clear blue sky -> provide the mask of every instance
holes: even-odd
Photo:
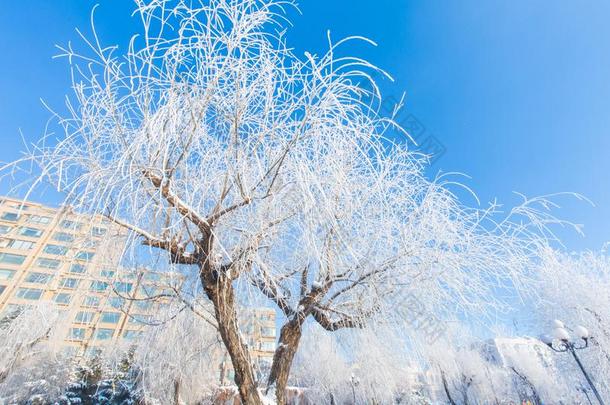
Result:
[[[432,166],[431,171],[459,171],[472,176],[467,182],[484,202],[496,197],[509,204],[517,202],[511,191],[519,191],[531,196],[562,191],[579,191],[596,203],[594,207],[564,199],[560,216],[585,225],[585,239],[565,232],[566,245],[571,249],[600,248],[610,237],[610,26],[610,2],[599,0],[582,2],[566,1],[503,1],[379,0],[308,0],[301,3],[302,16],[294,12],[291,18],[295,26],[288,34],[289,43],[299,51],[323,52],[326,42],[326,30],[330,29],[334,38],[355,34],[364,35],[378,42],[378,48],[357,47],[352,49],[392,73],[397,81],[386,89],[391,94],[407,93],[407,108],[446,148],[446,153]],[[69,85],[65,61],[50,59],[56,52],[53,46],[76,38],[74,27],[88,28],[90,8],[97,2],[87,0],[32,0],[25,2],[5,2],[0,17],[0,161],[15,160],[23,148],[17,129],[22,128],[27,139],[38,139],[48,116],[38,100],[42,97],[52,105],[60,105]],[[123,43],[133,31],[136,20],[130,17],[132,5],[129,0],[98,0],[97,27],[105,44]],[[0,192],[6,191],[6,184],[1,184]]]

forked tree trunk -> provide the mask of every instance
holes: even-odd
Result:
[[[201,277],[206,294],[213,304],[219,332],[232,362],[235,374],[235,379],[241,399],[243,405],[262,405],[262,401],[258,392],[250,355],[246,344],[240,335],[235,305],[235,295],[231,280],[227,275],[213,271],[202,270]]]
[[[287,405],[287,394],[286,396],[288,378],[291,366],[302,335],[302,323],[295,318],[284,325],[281,329],[278,347],[275,352],[273,362],[268,381],[267,392],[271,387],[275,387],[277,404],[280,405]]]

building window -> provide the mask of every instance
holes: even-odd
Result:
[[[124,303],[124,299],[120,297],[110,297],[108,301],[111,307],[118,309],[122,308],[122,307]]]
[[[152,306],[152,301],[148,300],[144,300],[146,301],[136,301],[134,304],[136,308],[140,310],[145,311],[149,310]]]
[[[81,264],[72,264],[70,267],[70,272],[72,273],[76,273],[81,274],[86,272],[86,266],[85,266]]]
[[[116,291],[120,293],[127,293],[131,292],[133,283],[117,282],[116,282],[113,284]]]
[[[0,280],[10,280],[14,276],[15,272],[14,270],[2,269],[0,269]]]
[[[15,295],[18,298],[26,299],[27,300],[39,300],[42,295],[43,291],[39,289],[25,288],[21,288],[19,289],[18,289]]]
[[[75,321],[75,323],[86,324],[88,324],[92,322],[95,315],[95,314],[96,313],[92,312],[81,311],[76,314]]]
[[[33,248],[35,244],[34,242],[28,241],[23,240],[9,239],[5,246],[5,247],[18,250],[29,250]]]
[[[42,273],[34,272],[30,272],[26,277],[25,281],[30,283],[45,284],[46,284],[52,280],[53,276],[53,275]]]
[[[148,272],[144,274],[144,279],[150,281],[159,281],[161,278],[161,274],[158,273]]]
[[[71,300],[71,295],[67,293],[56,293],[53,299],[55,303],[60,304],[69,304]]]
[[[129,330],[125,330],[123,334],[123,338],[129,340],[135,339],[136,338],[142,335],[142,331]]]
[[[92,230],[93,235],[99,237],[100,237],[106,234],[107,230],[104,228],[97,227],[93,227]]]
[[[79,283],[79,280],[74,278],[63,278],[60,283],[60,287],[71,289],[73,289],[77,287]]]
[[[121,275],[121,279],[127,280],[131,280],[136,278],[136,273],[134,272],[122,272]]]
[[[68,339],[73,340],[80,341],[84,340],[85,336],[85,329],[83,328],[71,328],[69,331],[68,335]]]
[[[100,276],[106,278],[113,278],[115,274],[115,271],[109,270],[107,269],[105,269],[100,272]]]
[[[91,307],[94,308],[99,306],[100,302],[100,298],[95,296],[86,296],[83,301],[83,306],[87,307]]]
[[[54,240],[62,242],[73,242],[75,239],[76,238],[72,235],[68,233],[62,232],[56,232],[55,234],[54,232],[53,238]]]
[[[104,291],[109,287],[109,283],[101,281],[92,281],[90,286],[90,290],[99,292]]]
[[[96,339],[99,340],[107,340],[112,339],[114,331],[114,329],[105,329],[101,328],[103,329],[98,329],[96,332]]]
[[[86,240],[82,242],[82,246],[83,248],[94,249],[99,245],[99,241],[95,240]]]
[[[0,234],[6,234],[10,232],[12,228],[13,227],[11,227],[7,225],[0,225]]]
[[[89,261],[94,257],[95,253],[91,252],[83,251],[81,251],[76,254],[75,258],[80,260]]]
[[[0,253],[0,263],[4,263],[11,264],[19,265],[23,263],[25,261],[26,257],[26,256],[19,255],[7,253]]]
[[[8,212],[6,212],[0,217],[2,220],[15,222],[16,221],[19,219],[19,215],[16,213]]]
[[[0,295],[5,291],[6,287],[7,286],[1,285],[0,286]]]
[[[30,207],[29,206],[22,203],[15,202],[11,201],[5,201],[5,205],[9,207],[21,210],[26,210]]]
[[[152,297],[153,296],[157,293],[158,289],[158,288],[155,287],[150,285],[143,285],[142,287],[144,292],[148,297]]]
[[[264,342],[260,342],[260,346],[259,344],[260,350],[267,351],[274,351],[275,349],[275,342],[271,342],[263,341]]]
[[[60,227],[67,229],[77,230],[81,229],[83,224],[81,223],[69,220],[64,220],[60,222]]]
[[[33,223],[42,224],[48,224],[51,222],[51,218],[49,217],[36,215],[32,215],[29,219],[29,222]]]
[[[62,263],[58,260],[51,259],[45,258],[39,258],[36,263],[37,267],[51,269],[57,269],[61,264]]]
[[[261,332],[262,336],[267,337],[275,337],[276,335],[276,330],[275,328],[267,327],[263,327],[262,329],[261,327]]]
[[[102,312],[101,318],[101,322],[114,324],[118,323],[121,317],[121,313],[115,312]]]
[[[64,255],[67,253],[68,249],[67,247],[56,245],[51,244],[47,244],[43,249],[44,253],[55,255]]]
[[[128,317],[128,323],[133,324],[135,324],[150,323],[152,319],[152,316],[148,315],[144,315],[134,314]]]
[[[35,228],[25,227],[23,227],[19,229],[19,234],[23,236],[34,238],[38,238],[42,235],[43,231]]]

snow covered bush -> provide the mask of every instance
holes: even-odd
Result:
[[[48,401],[58,397],[64,388],[65,383],[69,378],[73,363],[72,356],[65,352],[62,344],[65,331],[63,315],[53,303],[41,302],[34,305],[21,308],[5,315],[0,321],[0,402],[5,401],[9,403],[15,402],[40,401]]]
[[[193,404],[199,401],[212,401],[220,384],[220,362],[222,358],[223,348],[215,325],[209,320],[188,310],[175,313],[170,307],[165,314],[159,314],[161,318],[169,320],[159,326],[150,326],[134,347],[132,367],[137,374],[137,388],[148,405],[176,404],[180,403]]]

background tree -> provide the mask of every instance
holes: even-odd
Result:
[[[149,327],[138,341],[134,351],[132,365],[137,373],[137,387],[145,401],[152,403],[167,404],[192,404],[208,400],[211,404],[215,397],[219,384],[220,362],[223,349],[216,327],[189,311],[182,311],[175,316],[175,308],[169,307],[164,314],[159,314],[160,318],[168,319],[161,327]]]
[[[415,293],[444,318],[491,311],[501,304],[496,287],[520,289],[529,278],[528,263],[547,239],[546,226],[555,220],[543,211],[546,199],[531,199],[502,218],[495,217],[496,204],[484,210],[464,208],[449,189],[445,177],[429,181],[422,175],[427,158],[408,150],[397,134],[402,132],[390,117],[379,116],[380,95],[369,75],[379,70],[364,60],[338,54],[344,41],[330,42],[327,54],[298,57],[286,46],[283,29],[284,9],[292,3],[278,0],[210,1],[136,1],[136,11],[143,25],[122,54],[116,46],[105,47],[94,32],[81,53],[69,46],[62,49],[71,66],[74,93],[63,112],[54,113],[64,133],[55,141],[49,132],[25,160],[35,162],[42,174],[34,183],[49,183],[66,195],[65,202],[83,212],[103,214],[131,231],[125,254],[131,261],[158,265],[162,260],[199,280],[201,290],[212,304],[219,333],[232,362],[240,395],[244,404],[261,404],[249,350],[239,330],[238,305],[262,296],[274,303],[284,319],[266,390],[275,393],[280,404],[284,404],[289,371],[307,321],[315,322],[327,331],[364,327],[373,319],[389,320],[406,295]],[[197,345],[197,340],[186,340],[182,345]]]
[[[590,251],[575,253],[566,253],[552,249],[547,249],[541,255],[541,259],[537,273],[539,277],[537,286],[544,300],[544,305],[538,306],[535,326],[540,333],[548,333],[552,319],[561,319],[570,329],[582,324],[588,329],[592,337],[589,348],[578,352],[603,396],[610,396],[610,337],[610,266],[610,258],[604,249],[598,252]],[[568,386],[575,387],[582,383],[586,385],[571,357],[550,353],[563,373],[561,377]]]
[[[69,379],[74,362],[72,356],[62,350],[61,342],[64,338],[66,329],[63,325],[64,320],[58,308],[52,303],[43,302],[23,309],[14,313],[0,324],[0,402],[13,403],[23,403],[35,401],[55,399],[60,395],[64,388],[65,381]]]

